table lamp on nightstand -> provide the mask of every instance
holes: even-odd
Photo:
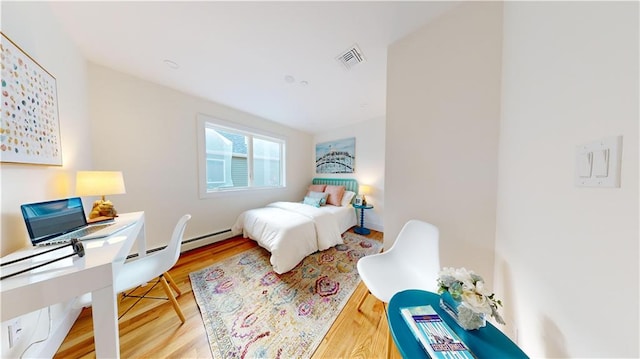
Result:
[[[370,186],[368,185],[360,185],[359,188],[359,196],[361,199],[361,204],[363,205],[367,205],[365,194],[366,195],[370,193]]]
[[[105,200],[105,195],[123,194],[126,193],[122,172],[120,171],[78,171],[76,177],[76,196],[101,196],[101,200],[95,201],[89,216],[90,219],[95,219],[99,217],[117,217],[117,212],[111,201]]]

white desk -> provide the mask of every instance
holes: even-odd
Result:
[[[135,223],[107,238],[83,241],[85,256],[81,258],[76,255],[16,276],[5,279],[0,282],[1,301],[1,322],[5,321],[54,304],[70,300],[77,296],[90,292],[92,293],[93,318],[95,349],[97,358],[119,358],[118,309],[113,284],[118,272],[132,249],[134,242],[138,243],[137,253],[143,257],[146,253],[146,246],[144,226],[144,212],[120,214],[116,221],[135,222]],[[67,247],[1,268],[3,276],[74,252],[70,245]],[[13,253],[2,258],[2,263],[50,249],[53,247],[36,247]]]

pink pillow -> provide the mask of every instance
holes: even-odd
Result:
[[[314,185],[310,185],[308,189],[308,193],[311,192],[324,192],[326,185],[327,184],[318,184]]]
[[[329,193],[329,195],[327,199],[327,204],[335,205],[336,206],[340,206],[341,204],[342,198],[345,192],[345,187],[343,186],[337,186],[327,185],[324,191],[325,193]]]

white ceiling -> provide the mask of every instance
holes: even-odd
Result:
[[[51,7],[65,29],[90,61],[163,85],[311,133],[386,116],[386,59],[388,46],[452,7],[453,2],[308,2],[217,2],[121,2],[108,1],[104,2],[52,2]],[[336,58],[355,44],[360,46],[366,61],[347,71]],[[176,70],[168,67],[164,60],[170,60],[180,65]],[[294,82],[286,82],[286,76],[294,77]]]

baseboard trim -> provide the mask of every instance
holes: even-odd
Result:
[[[384,226],[374,222],[366,222],[365,220],[365,227],[371,229],[375,230],[379,232],[384,232]]]

